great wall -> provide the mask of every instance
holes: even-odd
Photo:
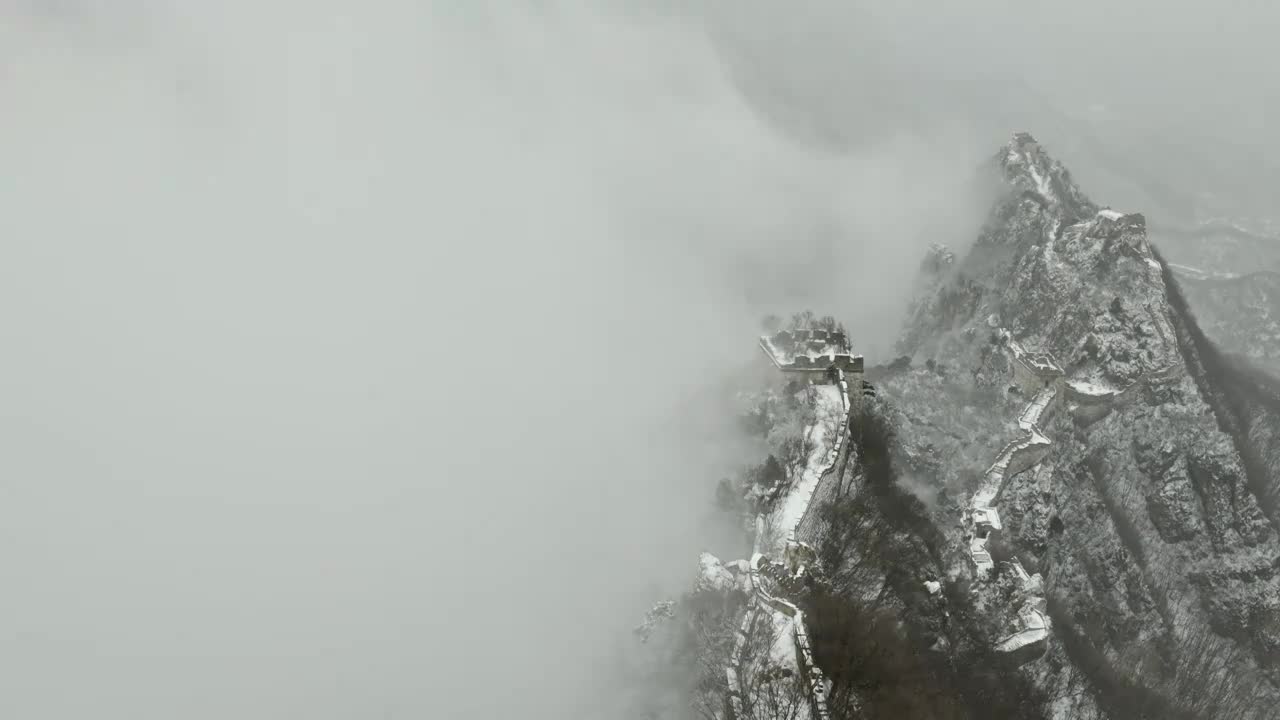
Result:
[[[795,374],[818,381],[825,377],[829,379],[833,377],[833,371],[842,371],[861,375],[864,369],[862,356],[850,354],[847,334],[837,330],[813,329],[781,330],[771,336],[760,336],[759,343],[765,355],[775,368],[784,373]]]
[[[775,369],[810,381],[805,389],[818,411],[814,424],[808,430],[815,446],[800,476],[770,515],[757,515],[752,557],[746,567],[751,602],[739,627],[726,675],[728,688],[727,715],[731,720],[745,720],[750,717],[749,675],[758,670],[747,655],[748,641],[768,621],[777,634],[775,647],[770,648],[770,659],[793,667],[802,680],[807,697],[808,717],[814,720],[829,720],[826,679],[814,661],[803,610],[784,596],[797,587],[814,558],[813,547],[801,539],[809,536],[814,524],[811,511],[814,497],[825,495],[823,487],[839,481],[835,472],[848,452],[850,418],[860,404],[862,392],[863,357],[849,354],[846,335],[837,331],[801,329],[760,338],[760,347]],[[839,410],[834,429],[826,427],[823,409]],[[787,533],[785,539],[770,531],[771,525]],[[772,561],[770,555],[782,555],[784,562]],[[834,438],[826,437],[833,430]]]
[[[813,540],[817,530],[814,498],[830,496],[839,480],[835,471],[848,458],[850,416],[858,410],[863,392],[863,358],[844,351],[846,340],[842,335],[785,331],[759,340],[760,347],[775,369],[810,380],[805,392],[831,403],[833,394],[840,404],[841,418],[835,440],[828,445],[819,437],[814,453],[801,476],[771,516],[757,515],[752,560],[739,566],[745,571],[752,601],[738,629],[726,676],[728,688],[727,717],[733,720],[749,719],[747,676],[754,671],[747,656],[748,643],[764,622],[771,623],[784,647],[771,653],[771,659],[791,664],[804,680],[811,719],[829,720],[826,679],[814,661],[803,611],[783,596],[806,572],[815,552],[806,540]],[[1038,426],[1062,395],[1063,372],[1049,354],[1028,352],[1005,331],[1000,335],[1014,358],[1014,381],[1031,399],[1017,420],[1022,434],[1004,446],[980,483],[964,520],[971,530],[970,555],[982,576],[995,567],[986,548],[991,531],[1001,528],[996,502],[1008,478],[1041,464],[1052,444]],[[1018,613],[1017,629],[995,642],[997,651],[1012,652],[1044,643],[1050,631],[1040,575],[1029,575],[1016,558],[1009,563],[1020,580],[1024,601]],[[770,543],[769,520],[781,520],[789,536],[780,544]],[[783,554],[784,564],[770,560],[769,552]],[[769,583],[782,592],[770,592]],[[819,422],[810,431],[819,431]]]
[[[814,448],[802,471],[770,513],[757,515],[751,560],[726,564],[745,579],[750,599],[725,671],[728,690],[725,709],[728,720],[751,719],[750,675],[762,669],[760,659],[750,657],[748,643],[762,632],[766,623],[774,630],[775,642],[765,663],[788,666],[803,680],[809,719],[829,720],[826,679],[814,660],[804,614],[794,600],[815,557],[813,546],[819,526],[814,508],[835,493],[850,452],[850,421],[859,410],[867,384],[863,382],[863,358],[848,352],[847,337],[837,331],[797,330],[760,337],[759,346],[774,369],[807,381],[805,391],[818,411],[814,424],[807,429]],[[1014,385],[1029,400],[1017,418],[1019,434],[1002,448],[980,482],[963,517],[970,558],[982,581],[997,567],[987,547],[995,532],[1003,529],[997,502],[1009,479],[1028,470],[1038,470],[1054,445],[1040,426],[1064,402],[1076,422],[1092,423],[1133,397],[1146,384],[1170,379],[1176,367],[1146,374],[1119,391],[1089,382],[1067,380],[1063,370],[1049,353],[1027,351],[1006,329],[998,332],[1001,345],[1011,355]],[[1051,630],[1041,575],[1028,573],[1016,556],[1006,562],[1018,580],[1018,607],[1013,629],[994,642],[995,651],[1018,655],[1036,655],[1046,644]],[[839,410],[834,429],[825,426],[822,409]],[[940,591],[940,583],[928,582],[930,592]]]
[[[1009,479],[1028,470],[1037,470],[1052,448],[1052,442],[1041,429],[1041,424],[1065,398],[1073,420],[1082,424],[1095,422],[1133,398],[1143,387],[1173,379],[1181,368],[1180,364],[1145,374],[1119,390],[1089,382],[1065,379],[1065,373],[1049,353],[1028,352],[1006,329],[997,332],[1002,345],[1012,356],[1014,385],[1025,395],[1032,397],[1018,417],[1019,435],[1004,446],[984,475],[965,513],[963,523],[967,531],[970,557],[980,579],[986,579],[996,565],[987,547],[992,532],[1002,530],[1002,524],[996,502]],[[1018,578],[1021,604],[1017,613],[1016,628],[996,642],[995,650],[1006,653],[1042,648],[1051,632],[1040,574],[1029,574],[1015,556],[1006,562]]]
[[[765,542],[770,517],[758,516],[752,559],[735,563],[751,597],[726,671],[729,688],[725,716],[733,720],[757,720],[747,702],[748,643],[763,622],[784,630],[790,648],[781,654],[804,678],[810,718],[828,719],[827,684],[820,669],[814,664],[805,619],[793,592],[813,562],[819,524],[811,510],[839,491],[843,472],[836,472],[851,455],[849,425],[863,394],[863,358],[848,353],[847,337],[830,326],[825,330],[791,330],[760,338],[759,344],[775,371],[809,380],[808,392],[822,398],[838,389],[844,421],[834,441],[822,447],[822,458],[813,457],[770,516],[781,515],[790,534],[781,546]],[[1005,605],[1009,625],[993,640],[992,647],[1019,665],[1043,653],[1052,634],[1042,576],[1029,573],[1016,555],[998,563],[991,553],[1002,545],[996,540],[1003,526],[999,510],[1000,498],[1010,480],[1025,472],[1054,474],[1048,459],[1055,444],[1042,428],[1061,407],[1078,427],[1097,423],[1147,390],[1177,378],[1184,366],[1177,362],[1117,385],[1084,366],[1071,368],[1072,379],[1048,352],[1029,352],[1008,330],[998,329],[998,342],[1011,358],[1012,383],[1026,400],[1017,417],[1017,434],[1001,448],[981,478],[962,514],[962,548],[977,579],[974,592],[986,594],[982,587],[996,576],[997,565],[1011,574],[1016,585],[1011,605]],[[1023,194],[1057,215],[1048,231],[1051,267],[1053,246],[1071,227],[1068,208],[1078,206],[1095,210],[1091,222],[1110,232],[1145,224],[1144,216],[1093,207],[1074,187],[1041,161],[1026,154],[1035,144],[1030,135],[1018,134],[1003,162],[1011,178],[1023,167],[1031,186]],[[935,253],[934,271],[955,261],[946,249]],[[931,595],[942,592],[940,582],[924,582]],[[1145,256],[1146,262],[1159,272],[1161,263]],[[991,328],[999,328],[999,321],[992,315]],[[785,562],[771,560],[780,552]]]
[[[1052,441],[1041,431],[1040,424],[1061,397],[1064,373],[1049,354],[1027,352],[1007,331],[1001,330],[998,337],[1012,356],[1015,386],[1030,399],[1018,418],[1019,435],[1002,448],[980,482],[965,513],[964,522],[969,540],[969,554],[980,579],[985,579],[996,566],[987,547],[993,531],[1001,531],[1002,524],[996,503],[1009,478],[1039,466],[1052,447]],[[1016,557],[1007,561],[1018,578],[1021,604],[1017,614],[1016,629],[995,642],[997,651],[1009,653],[1042,645],[1050,633],[1041,575],[1028,573]]]

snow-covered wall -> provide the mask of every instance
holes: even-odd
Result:
[[[819,378],[832,367],[848,373],[862,375],[864,367],[863,356],[850,353],[842,334],[837,333],[834,341],[827,339],[826,331],[811,331],[824,333],[822,338],[794,341],[786,330],[773,336],[763,336],[759,338],[759,345],[773,366],[779,371],[812,374]]]
[[[810,385],[806,392],[815,393],[819,412],[810,433],[815,448],[806,465],[770,517],[757,516],[754,550],[749,573],[752,601],[740,625],[726,676],[729,691],[726,706],[731,719],[740,720],[746,717],[744,704],[749,701],[744,687],[749,680],[751,658],[746,657],[747,643],[763,618],[772,617],[772,627],[785,629],[773,650],[773,659],[793,664],[808,692],[810,717],[816,720],[829,720],[825,678],[813,657],[803,611],[790,601],[769,592],[761,580],[760,565],[767,561],[766,553],[776,553],[794,559],[807,556],[795,548],[806,548],[800,540],[813,526],[815,498],[827,498],[839,480],[837,471],[849,453],[849,419],[856,406],[849,391],[851,381],[861,388],[861,357],[857,357],[857,371],[846,376],[844,368],[836,367],[834,385]],[[776,546],[783,538],[770,538],[767,529],[771,524],[786,533],[784,545]],[[782,370],[767,338],[761,338],[761,347]],[[834,427],[827,427],[830,419],[822,408],[837,410]]]
[[[972,499],[965,520],[970,532],[969,549],[971,558],[981,578],[996,566],[987,548],[990,531],[1001,529],[1002,525],[996,503],[1008,479],[1041,463],[1053,445],[1039,427],[1061,398],[1064,373],[1049,353],[1029,353],[1006,331],[1000,331],[1006,346],[1012,354],[1015,383],[1025,392],[1035,392],[1018,417],[1019,436],[1004,446],[984,476]],[[1024,600],[1017,616],[1017,630],[996,642],[996,649],[1001,652],[1012,652],[1043,642],[1049,635],[1049,622],[1045,609],[1040,576],[1029,575],[1016,558],[1009,562],[1020,579]]]
[[[822,504],[817,499],[829,497],[839,481],[837,470],[847,456],[849,444],[849,419],[852,408],[852,397],[849,392],[849,382],[841,372],[838,384],[832,387],[837,389],[841,420],[836,430],[837,435],[828,454],[819,466],[806,470],[806,474],[815,479],[811,487],[800,489],[806,492],[800,511],[795,517],[795,521],[787,526],[792,541],[811,540],[811,533],[816,522],[817,513],[814,509]],[[857,375],[859,386],[861,375]]]
[[[848,461],[851,449],[849,424],[848,420],[858,407],[853,404],[861,400],[861,375],[855,375],[853,381],[843,376],[840,382],[840,392],[846,420],[840,429],[841,435],[830,463],[822,469],[820,478],[806,506],[805,512],[793,530],[793,536],[796,540],[815,545],[820,525],[818,509],[838,493],[842,475],[840,471]],[[853,393],[850,392],[850,382],[857,383]]]
[[[1152,385],[1169,382],[1182,374],[1184,367],[1181,363],[1174,363],[1165,368],[1144,374],[1122,389],[1116,389],[1096,383],[1072,380],[1065,383],[1065,397],[1071,413],[1078,421],[1089,423],[1100,419],[1110,413],[1113,409],[1129,403],[1141,393],[1143,389]]]

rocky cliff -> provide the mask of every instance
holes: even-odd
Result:
[[[1230,278],[1167,264],[1149,237],[1145,216],[1100,205],[1028,134],[1017,134],[988,164],[997,199],[971,247],[961,254],[935,244],[921,263],[921,283],[892,364],[868,367],[858,412],[819,414],[812,400],[835,392],[795,379],[751,395],[742,422],[768,449],[768,460],[718,489],[718,504],[742,520],[756,551],[751,559],[725,563],[704,555],[700,582],[681,602],[658,607],[639,631],[647,639],[663,617],[680,629],[676,666],[691,684],[693,717],[763,720],[783,717],[1110,720],[1145,718],[1275,720],[1280,711],[1280,383],[1236,351],[1267,360],[1272,332],[1241,332],[1242,322],[1269,329],[1270,286],[1241,295]],[[777,517],[803,542],[787,542],[760,520]],[[766,544],[782,564],[759,554]]]
[[[1268,377],[1228,357],[1201,330],[1173,273],[1149,241],[1144,216],[1110,209],[1092,201],[1030,135],[1019,134],[992,160],[992,170],[1007,186],[969,252],[951,262],[925,262],[930,275],[902,336],[900,351],[915,361],[880,380],[880,395],[891,399],[902,461],[915,483],[940,499],[933,513],[940,525],[959,515],[1001,439],[1011,437],[1026,399],[1016,385],[1000,333],[1055,357],[1065,373],[1067,404],[1042,430],[1055,444],[1041,464],[1008,478],[1001,492],[998,545],[1042,577],[1053,627],[1046,653],[1021,667],[1050,695],[1049,713],[1062,717],[1278,717],[1280,677],[1280,393]],[[951,577],[969,578],[978,572],[963,552],[963,524],[949,524]]]

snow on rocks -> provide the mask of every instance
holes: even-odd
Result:
[[[672,619],[675,615],[675,602],[670,600],[659,602],[647,612],[642,623],[632,631],[641,638],[641,642],[647,642],[658,625],[664,621]]]
[[[722,563],[716,556],[703,551],[700,556],[700,572],[695,584],[695,592],[730,592],[736,590],[746,593],[750,592],[748,569],[745,561],[736,561],[729,563]]]
[[[1067,385],[1070,392],[1077,396],[1096,398],[1110,398],[1117,394],[1118,390],[1100,382],[1085,380],[1068,380]]]
[[[1041,598],[1035,598],[1027,601],[1019,611],[1017,624],[1019,629],[1003,638],[996,643],[996,650],[1005,653],[1010,653],[1046,640],[1050,632],[1050,622],[1045,611],[1045,600]]]
[[[1068,215],[1076,217],[1086,217],[1096,212],[1096,208],[1072,183],[1066,170],[1059,162],[1050,158],[1036,140],[1029,133],[1016,133],[996,159],[1003,169],[1007,180],[1017,188],[1033,193],[1040,204],[1067,210]]]

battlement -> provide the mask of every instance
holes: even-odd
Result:
[[[864,373],[864,357],[848,352],[848,341],[843,332],[820,330],[806,331],[802,335],[789,331],[783,331],[770,336],[760,336],[759,346],[777,370],[792,373],[811,373],[816,377],[833,369],[847,373],[860,375]]]
[[[1001,336],[1013,357],[1013,381],[1026,394],[1033,395],[1044,388],[1060,384],[1065,376],[1064,371],[1049,352],[1029,352],[1007,330],[1003,330]]]
[[[1063,371],[1049,353],[1037,352],[1035,353],[1027,353],[1019,358],[1019,361],[1023,363],[1033,372],[1043,378],[1054,378],[1064,375]]]
[[[800,328],[788,330],[781,330],[768,337],[770,341],[780,352],[791,353],[804,352],[805,349],[838,352],[848,352],[850,348],[848,336],[844,331],[822,328]]]

